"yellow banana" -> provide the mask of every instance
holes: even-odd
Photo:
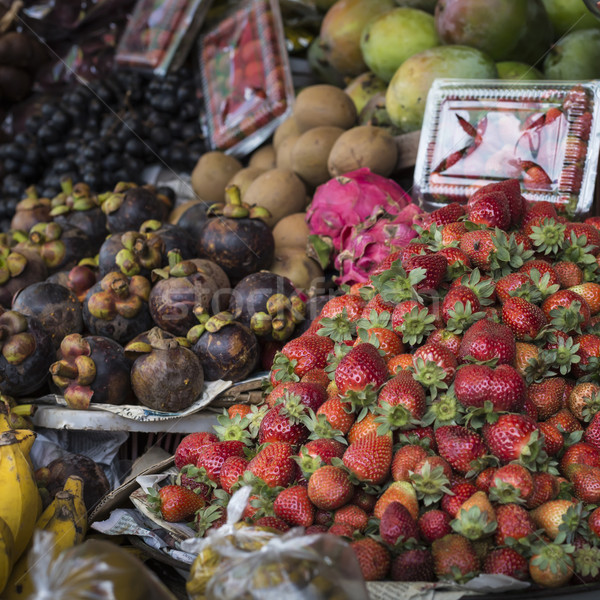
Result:
[[[68,491],[62,490],[57,493],[51,505],[55,510],[43,529],[54,534],[52,553],[55,558],[64,550],[83,542],[86,530],[86,520],[85,505],[83,515],[85,526],[81,527],[82,514],[78,508],[79,503],[76,496]],[[34,592],[27,552],[18,561],[14,567],[3,596],[3,600],[14,600],[28,598]],[[44,513],[48,513],[48,508]]]
[[[32,431],[13,430],[0,433],[0,482],[2,482],[2,492],[0,496],[0,518],[5,520],[14,537],[14,560],[18,559],[23,552],[30,540],[37,520],[41,512],[41,500],[29,457],[29,453],[36,436]]]
[[[12,426],[9,420],[7,415],[4,413],[0,412],[0,433],[7,431],[12,429]]]
[[[14,557],[14,541],[12,532],[5,520],[0,517],[0,595],[1,595],[9,579],[11,573]]]
[[[69,476],[64,485],[63,490],[71,493],[73,497],[75,521],[77,527],[82,531],[84,536],[87,530],[87,509],[84,500],[84,482],[82,478],[78,476]]]

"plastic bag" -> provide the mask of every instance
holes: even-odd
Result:
[[[28,557],[31,577],[35,591],[27,600],[46,600],[50,599],[75,600],[176,600],[160,580],[132,554],[112,543],[98,540],[90,540],[63,551],[56,559],[53,552],[54,542],[54,534],[48,531],[38,530],[34,535],[33,547]]]
[[[368,596],[360,568],[353,551],[347,543],[337,536],[322,534],[304,536],[304,528],[295,528],[282,535],[266,528],[247,526],[239,522],[252,488],[244,487],[233,495],[227,508],[228,522],[217,530],[211,530],[205,539],[194,538],[184,541],[181,548],[198,556],[191,569],[187,585],[188,594],[191,600],[294,600],[362,600]]]

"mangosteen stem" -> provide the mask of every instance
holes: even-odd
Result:
[[[126,298],[129,294],[129,287],[128,282],[122,279],[116,279],[111,282],[111,291],[120,298]]]
[[[219,331],[223,327],[233,322],[233,316],[230,312],[222,311],[210,318],[206,321],[205,326],[206,330],[212,333]]]
[[[227,204],[238,206],[242,205],[240,188],[236,185],[228,185],[225,189],[226,198]]]
[[[168,252],[168,262],[169,268],[173,268],[176,264],[180,263],[183,259],[181,252],[179,249],[173,249]]]
[[[37,245],[42,243],[45,241],[45,237],[39,232],[37,231],[33,231],[35,232],[31,232],[29,237],[30,237],[31,242],[32,242]]]
[[[25,190],[26,198],[32,199],[36,200],[40,198],[35,187],[34,185],[30,186]]]
[[[71,178],[69,177],[66,177],[62,178],[60,183],[62,191],[67,195],[71,195],[73,191],[73,183]]]
[[[64,361],[57,361],[50,366],[49,370],[51,375],[57,377],[61,377],[69,379],[77,379],[79,373],[78,369],[74,366]]]
[[[163,225],[160,221],[156,219],[150,219],[143,222],[140,228],[140,232],[145,233],[149,231],[152,232],[157,231]]]

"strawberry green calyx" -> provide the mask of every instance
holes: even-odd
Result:
[[[228,414],[225,409],[223,414],[216,418],[219,424],[213,427],[220,441],[230,441],[232,440],[244,442],[245,445],[249,445],[252,443],[248,429],[250,423],[248,419],[238,414],[231,418]]]
[[[573,365],[579,363],[581,358],[577,353],[579,349],[580,345],[574,342],[573,337],[568,337],[566,340],[562,338],[558,338],[558,347],[548,351],[544,351],[545,357],[547,354],[549,364],[553,365],[553,369],[558,369],[561,375],[567,375],[571,370]],[[553,337],[556,341],[556,336]]]
[[[466,411],[465,423],[473,429],[478,431],[486,424],[493,424],[497,422],[500,414],[495,411],[493,403],[490,401],[485,401],[482,407],[469,407]]]
[[[448,389],[448,385],[444,380],[447,376],[445,369],[433,361],[426,361],[421,358],[417,358],[414,364],[415,370],[413,374],[413,378],[429,390],[431,399],[436,399],[439,390],[444,390]]]
[[[531,559],[530,564],[543,571],[547,570],[556,575],[560,574],[565,575],[573,568],[573,554],[575,550],[574,546],[569,544],[547,543],[541,542],[533,546],[534,555]]]
[[[283,404],[283,407],[280,412],[280,415],[285,416],[291,424],[297,424],[301,422],[306,412],[306,406],[303,404],[299,395],[290,393],[288,390],[282,397],[278,399],[277,404]]]
[[[285,382],[296,382],[300,380],[300,378],[295,372],[295,368],[297,365],[297,360],[295,359],[290,360],[289,358],[279,351],[275,354],[272,366],[272,370],[274,373],[274,378],[278,383]]]
[[[600,410],[600,392],[595,392],[584,398],[585,406],[582,411],[582,415],[584,423],[589,423],[592,419]]]
[[[537,269],[532,269],[529,274],[529,275],[534,287],[538,294],[533,293],[531,302],[538,303],[559,290],[561,285],[557,284],[550,284],[550,273],[546,272],[542,276]]]
[[[382,401],[382,405],[375,408],[374,411],[378,416],[374,419],[376,423],[380,424],[377,429],[377,434],[381,436],[386,434],[391,431],[411,429],[415,426],[420,425],[420,421],[414,417],[410,411],[401,404],[393,405]]]
[[[584,316],[581,312],[581,303],[574,300],[569,307],[562,306],[550,310],[549,315],[551,319],[551,325],[555,328],[566,333],[573,333],[571,332],[581,333],[581,324],[584,320]]]
[[[159,490],[151,486],[148,490],[146,498],[151,511],[156,514],[160,516],[161,512],[160,510],[162,502],[159,494]]]
[[[363,390],[349,390],[340,398],[341,402],[349,404],[351,406],[351,410],[347,410],[347,412],[353,412],[357,414],[357,421],[361,421],[365,417],[368,412],[373,412],[377,402],[377,392],[373,384],[369,383]]]
[[[544,436],[540,434],[540,430],[535,430],[530,435],[529,439],[521,450],[518,462],[532,471],[543,470],[548,470],[549,472],[553,465],[549,463],[548,456],[543,449],[544,445]]]
[[[339,364],[346,354],[350,351],[352,347],[346,344],[342,343],[336,343],[332,352],[328,355],[327,360],[327,365],[324,370],[328,373],[329,380],[335,381],[335,372]]]
[[[427,308],[419,309],[416,305],[404,316],[404,320],[398,329],[402,336],[403,343],[413,346],[421,343],[435,328],[434,324],[435,316],[429,313]]]
[[[482,306],[493,304],[492,298],[494,291],[494,282],[490,279],[481,279],[481,273],[478,267],[476,268],[467,275],[463,276],[460,283],[474,292]]]
[[[390,329],[391,314],[387,311],[383,311],[379,314],[376,310],[371,310],[368,318],[361,318],[356,321],[356,326],[358,331],[363,330],[367,330],[373,328],[386,328]]]
[[[263,419],[267,412],[268,412],[269,408],[266,404],[261,405],[252,405],[249,413],[245,417],[248,421],[248,425],[247,429],[251,437],[255,440],[258,435],[259,429]]]
[[[424,505],[428,506],[440,500],[444,494],[453,494],[449,487],[449,481],[442,466],[437,466],[432,469],[430,463],[425,463],[420,473],[416,473],[409,471],[410,480],[417,493],[418,499],[423,501]]]
[[[322,459],[317,455],[313,456],[309,455],[307,449],[303,446],[300,450],[299,456],[294,456],[293,458],[300,468],[305,476],[308,477],[322,466],[324,465]]]
[[[529,236],[537,251],[542,252],[546,255],[558,255],[564,244],[565,224],[556,222],[553,218],[547,218],[542,221],[541,226],[532,226],[532,232]]]
[[[357,324],[349,320],[347,309],[343,308],[342,312],[332,317],[323,317],[320,321],[321,326],[317,333],[318,335],[331,338],[333,341],[339,343],[352,340],[356,333]]]
[[[572,230],[569,242],[565,244],[561,256],[561,260],[573,262],[583,269],[596,264],[596,258],[593,254],[594,246],[587,244],[587,238],[584,234],[578,237]]]
[[[408,300],[413,300],[422,301],[414,287],[426,278],[426,270],[421,267],[413,269],[407,276],[404,270],[400,267],[394,268],[395,262],[391,269],[377,276],[373,277],[375,287],[379,292],[383,300],[387,302],[399,303]]]
[[[446,393],[441,395],[438,400],[430,405],[422,420],[423,425],[433,425],[435,429],[442,426],[449,425],[459,425],[464,423],[464,407],[458,401],[452,390],[450,390]]]
[[[184,465],[181,469],[176,478],[176,482],[178,485],[182,485],[182,479],[184,474],[189,479],[202,484],[213,490],[214,490],[218,487],[216,482],[210,479],[207,474],[206,469],[202,467],[199,468],[191,464],[189,465]]]
[[[587,520],[591,511],[585,509],[583,502],[580,502],[568,508],[562,516],[562,522],[558,528],[558,534],[555,539],[555,543],[561,543],[565,542],[569,544],[573,543],[574,539],[578,535],[582,536],[585,540],[589,540],[590,536],[589,526]]]
[[[324,414],[316,415],[313,410],[309,408],[308,410],[308,414],[302,418],[302,423],[309,429],[310,433],[308,438],[309,440],[322,439],[334,439],[347,446],[348,443],[342,432],[333,428]]]
[[[492,502],[496,502],[500,504],[507,504],[511,503],[518,504],[525,504],[526,500],[522,496],[520,490],[508,482],[503,481],[499,478],[495,478],[493,487],[490,487],[489,494],[489,498]]]
[[[477,506],[473,506],[467,510],[461,509],[456,518],[450,524],[452,528],[455,532],[460,534],[472,541],[491,535],[497,529],[497,523],[495,519],[491,519],[487,511],[483,511]]]
[[[528,386],[532,383],[539,383],[546,378],[557,374],[553,371],[549,371],[550,367],[556,364],[552,359],[553,354],[549,351],[544,350],[540,352],[538,356],[528,359],[527,363],[524,370],[524,377]]]
[[[458,300],[455,304],[453,309],[449,309],[448,312],[450,318],[447,323],[447,329],[452,332],[458,334],[462,334],[472,325],[477,321],[485,317],[487,313],[480,311],[473,313],[471,302],[469,300],[464,304]]]
[[[223,516],[224,508],[216,504],[212,504],[207,507],[199,510],[196,514],[194,522],[194,527],[199,537],[203,537],[205,534],[213,525],[217,521]]]
[[[531,283],[525,282],[518,287],[509,291],[509,296],[514,297],[519,297],[524,299],[530,302],[535,304],[539,304],[541,300],[541,294],[537,287]]]
[[[586,544],[581,547],[576,549],[573,554],[574,566],[575,575],[595,580],[600,573],[600,548],[591,546]]]
[[[532,250],[525,250],[523,242],[517,243],[514,234],[507,235],[505,232],[498,228],[496,228],[492,238],[496,251],[491,253],[490,262],[490,269],[495,279],[508,274],[519,269],[528,260],[533,257],[534,253]]]

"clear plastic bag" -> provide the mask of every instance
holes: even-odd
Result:
[[[74,600],[176,600],[163,583],[132,554],[112,543],[93,539],[63,551],[58,557],[53,556],[54,534],[48,531],[38,530],[34,535],[34,543],[29,555],[30,576],[34,586],[34,592],[27,600],[47,600],[51,599]]]
[[[282,535],[264,528],[248,526],[238,522],[250,495],[250,488],[246,487],[239,490],[231,499],[227,509],[228,518],[227,523],[204,538],[187,540],[181,545],[187,552],[198,553],[198,557],[192,566],[187,586],[190,600],[320,600],[364,600],[368,595],[358,562],[351,547],[339,537],[327,534],[305,535],[303,528],[295,528]]]

